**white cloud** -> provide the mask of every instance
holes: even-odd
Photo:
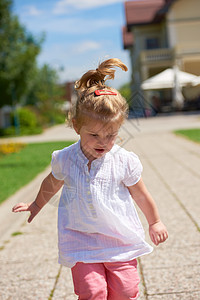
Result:
[[[74,49],[78,54],[83,53],[89,51],[91,51],[96,50],[101,48],[101,45],[98,43],[94,41],[88,41],[86,40],[81,43],[78,43],[75,47]]]
[[[76,9],[81,10],[89,9],[102,6],[116,3],[121,2],[123,2],[123,0],[74,0],[59,0],[55,5],[53,12],[55,14],[64,14],[68,13],[72,10]]]
[[[24,10],[23,14],[27,16],[38,16],[42,14],[43,13],[42,11],[37,9],[35,6],[31,5],[29,6],[24,6]]]

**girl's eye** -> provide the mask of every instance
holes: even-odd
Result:
[[[116,136],[118,134],[111,134],[107,136],[110,138],[112,138]]]

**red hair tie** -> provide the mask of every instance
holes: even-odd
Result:
[[[117,95],[117,93],[112,91],[103,89],[104,90],[95,90],[95,92],[94,92],[96,96],[107,95]]]

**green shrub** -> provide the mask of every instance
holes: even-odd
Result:
[[[14,136],[19,134],[20,135],[28,135],[39,134],[42,132],[42,128],[38,122],[36,113],[27,107],[22,107],[24,108],[19,108],[15,113],[13,112],[11,116],[12,127],[11,125],[10,127],[3,129],[1,129],[0,134],[0,136]],[[15,118],[17,118],[19,124],[18,133],[16,132],[15,123]]]
[[[20,126],[19,131],[19,135],[23,135],[21,136],[28,135],[33,135],[42,133],[42,128],[40,127],[26,127],[28,128]],[[1,130],[0,136],[6,136],[11,137],[16,135],[16,128],[13,126],[11,126],[5,129]]]
[[[37,127],[37,119],[35,113],[33,112],[28,108],[22,107],[24,108],[19,108],[16,113],[19,119],[20,126],[23,128],[23,127],[27,127],[32,128]],[[12,122],[14,126],[14,114],[12,117]]]

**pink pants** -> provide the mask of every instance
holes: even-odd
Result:
[[[139,292],[138,285],[140,280],[137,271],[137,262],[135,258],[134,260],[127,262],[103,263],[77,263],[72,269],[72,274],[74,285],[74,289],[75,293],[79,296],[78,300],[128,300],[135,299],[139,296]]]

